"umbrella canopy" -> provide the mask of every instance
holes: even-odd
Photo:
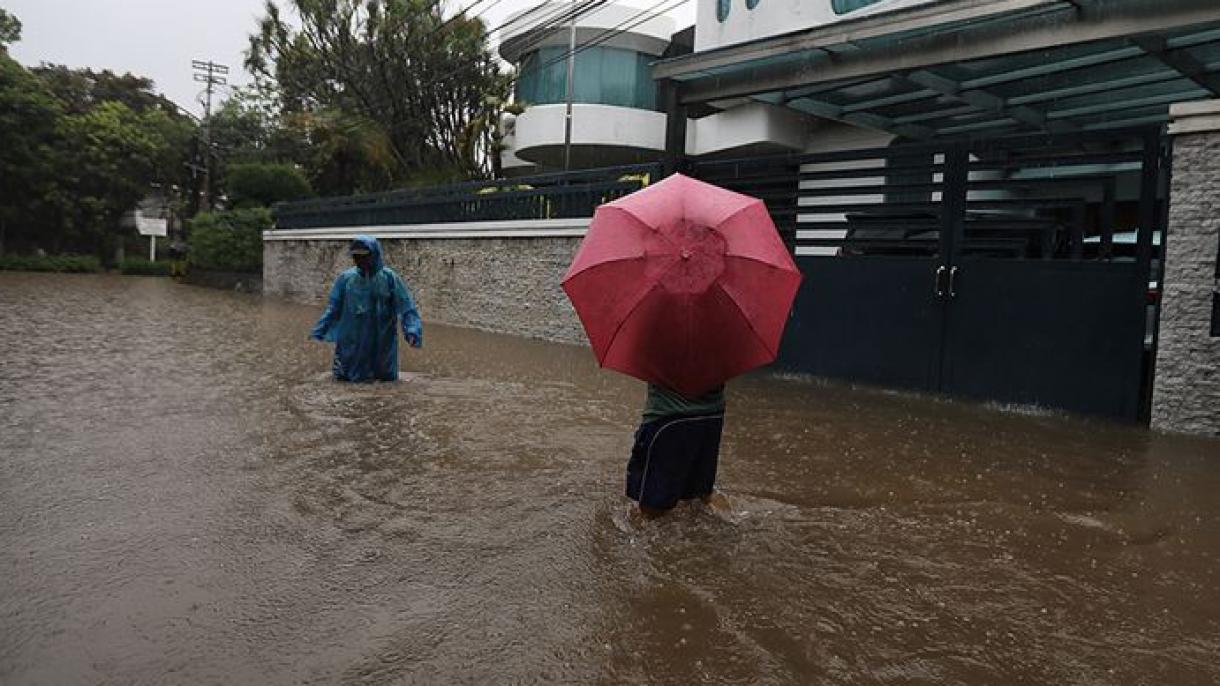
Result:
[[[563,287],[579,316],[600,365],[695,397],[737,375],[773,361],[801,276],[761,200],[727,190],[678,174],[630,195],[600,206],[563,280]]]

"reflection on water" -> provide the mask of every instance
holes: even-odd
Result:
[[[1220,682],[1220,588],[1215,571],[1220,550],[1220,447],[1214,442],[789,379],[748,378],[731,383],[720,479],[736,510],[724,519],[692,508],[639,528],[626,517],[620,481],[643,391],[639,383],[596,369],[587,350],[432,325],[425,351],[401,349],[404,379],[396,384],[343,386],[328,379],[330,348],[306,340],[317,309],[149,279],[0,273],[0,546],[9,555],[0,578],[0,683],[24,683],[1209,684]]]

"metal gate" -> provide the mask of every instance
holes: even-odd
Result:
[[[865,383],[1054,408],[1137,422],[1145,416],[1155,340],[1158,257],[1165,218],[1166,147],[1158,130],[1054,138],[1043,136],[931,145],[903,145],[841,153],[698,162],[691,171],[700,178],[766,199],[777,224],[790,242],[805,277],[786,332],[779,365],[795,371]]]

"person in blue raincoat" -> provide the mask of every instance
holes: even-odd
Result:
[[[335,379],[354,382],[378,380],[392,381],[398,378],[397,331],[399,324],[407,344],[418,349],[422,344],[422,322],[411,294],[398,274],[384,265],[379,242],[371,236],[359,235],[350,242],[349,252],[356,265],[340,273],[331,289],[327,308],[311,331],[311,338],[336,343],[332,368]]]

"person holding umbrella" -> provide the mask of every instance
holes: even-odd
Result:
[[[599,364],[649,382],[648,396],[627,469],[626,491],[646,517],[663,514],[681,500],[698,499],[712,506],[725,504],[714,488],[724,413],[724,382],[775,359],[786,320],[802,278],[762,201],[677,174],[639,191],[599,206],[562,283],[583,325]]]
[[[724,421],[724,384],[692,399],[656,384],[649,384],[641,422],[635,433],[633,445],[627,467],[626,495],[638,504],[639,511],[645,518],[654,518],[666,513],[681,501],[697,500],[715,510],[729,509],[727,499],[715,490],[720,444]]]
[[[398,274],[384,265],[380,243],[372,236],[358,235],[351,241],[348,251],[355,265],[339,274],[331,289],[326,310],[311,331],[312,339],[336,343],[331,371],[337,380],[357,382],[377,380],[390,381],[398,379],[397,329],[400,322],[404,338],[411,347],[419,348],[422,344],[422,321],[410,292]]]

